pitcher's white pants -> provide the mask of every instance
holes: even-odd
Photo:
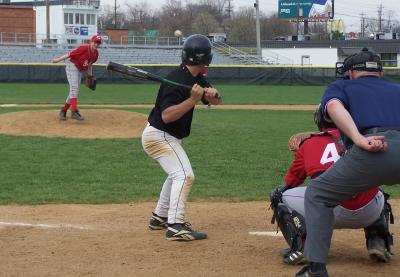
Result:
[[[185,222],[185,205],[194,180],[194,174],[189,160],[182,146],[181,145],[182,141],[161,130],[155,128],[149,125],[147,125],[142,135],[142,144],[145,151],[150,157],[156,160],[168,175],[163,185],[155,211],[156,214],[162,217],[168,217],[168,222],[169,224]]]
[[[70,99],[74,98],[78,98],[80,87],[82,75],[81,73],[75,65],[75,64],[67,60],[66,65],[66,73],[69,85],[69,94],[66,100],[66,103],[70,104],[71,103]]]

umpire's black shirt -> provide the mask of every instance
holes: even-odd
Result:
[[[163,122],[161,114],[166,109],[171,106],[179,104],[188,99],[191,95],[191,90],[184,88],[167,84],[161,84],[157,97],[155,105],[150,114],[148,120],[150,125],[160,130],[162,130],[179,139],[189,136],[190,132],[194,108],[185,113],[182,117],[175,121],[167,124]],[[166,79],[179,83],[187,85],[191,87],[195,84],[197,84],[203,87],[212,87],[205,79],[202,74],[200,74],[194,78],[185,65],[181,65],[166,76]],[[202,102],[206,104],[205,101]]]

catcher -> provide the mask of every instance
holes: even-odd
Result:
[[[77,105],[78,101],[77,100],[82,76],[82,72],[87,72],[87,77],[84,84],[94,91],[96,88],[96,80],[93,74],[92,66],[98,59],[99,54],[97,49],[102,42],[101,36],[96,35],[91,38],[90,44],[81,46],[67,54],[53,60],[52,63],[57,63],[64,60],[69,59],[66,64],[66,73],[69,84],[69,94],[64,105],[59,112],[59,120],[66,120],[67,111],[71,106],[71,118],[75,120],[82,121],[84,119],[79,112]]]
[[[301,133],[292,137],[289,142],[289,149],[293,151],[298,150],[292,164],[285,177],[285,185],[277,188],[271,193],[271,204],[274,214],[272,223],[276,222],[290,248],[281,251],[285,264],[298,264],[304,261],[303,251],[306,234],[304,199],[306,187],[299,187],[307,177],[316,178],[336,162],[346,152],[339,132],[334,124],[324,119],[320,105],[314,113],[314,120],[320,132],[312,134]],[[336,229],[353,229],[364,228],[367,248],[370,257],[377,261],[388,262],[392,254],[391,249],[393,242],[392,236],[389,231],[389,222],[393,224],[393,218],[390,205],[386,202],[390,196],[377,188],[373,188],[368,191],[358,194],[334,209]]]

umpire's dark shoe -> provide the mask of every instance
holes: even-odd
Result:
[[[71,118],[75,120],[82,121],[84,120],[84,117],[82,117],[78,110],[76,110],[72,112]]]
[[[371,259],[380,262],[389,262],[391,257],[391,255],[389,251],[387,251],[384,239],[378,236],[373,236],[368,239],[367,243],[367,247],[369,255]]]
[[[189,241],[206,239],[207,238],[207,234],[202,232],[192,230],[189,223],[179,224],[180,223],[176,223],[172,225],[169,225],[166,234],[166,238],[167,240],[176,241]]]
[[[297,277],[329,277],[327,270],[325,269],[319,271],[313,272],[311,271],[311,267],[312,266],[308,265],[304,267],[294,276]]]
[[[150,219],[149,224],[149,228],[152,230],[160,230],[165,229],[168,227],[167,220],[169,218],[165,217],[161,217],[154,213],[152,213],[152,217]]]
[[[67,111],[63,108],[62,107],[59,113],[59,119],[62,120],[66,120],[67,118]]]

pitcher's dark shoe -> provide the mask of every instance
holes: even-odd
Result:
[[[78,110],[76,110],[72,112],[71,118],[75,120],[81,121],[85,120],[84,119],[81,115]]]
[[[67,115],[67,111],[63,108],[62,107],[59,113],[59,119],[62,120],[66,120],[67,118],[66,113]]]
[[[174,223],[176,224],[169,225],[166,234],[166,238],[167,240],[176,241],[185,241],[200,240],[208,238],[206,233],[192,230],[189,223],[180,224],[178,223]]]
[[[153,212],[149,222],[149,226],[148,227],[152,230],[160,230],[165,229],[168,227],[167,220],[169,218],[165,217],[161,217],[156,214]]]
[[[389,251],[387,251],[384,239],[378,236],[373,236],[369,238],[368,237],[367,246],[368,252],[371,259],[380,262],[389,262],[391,255]]]

